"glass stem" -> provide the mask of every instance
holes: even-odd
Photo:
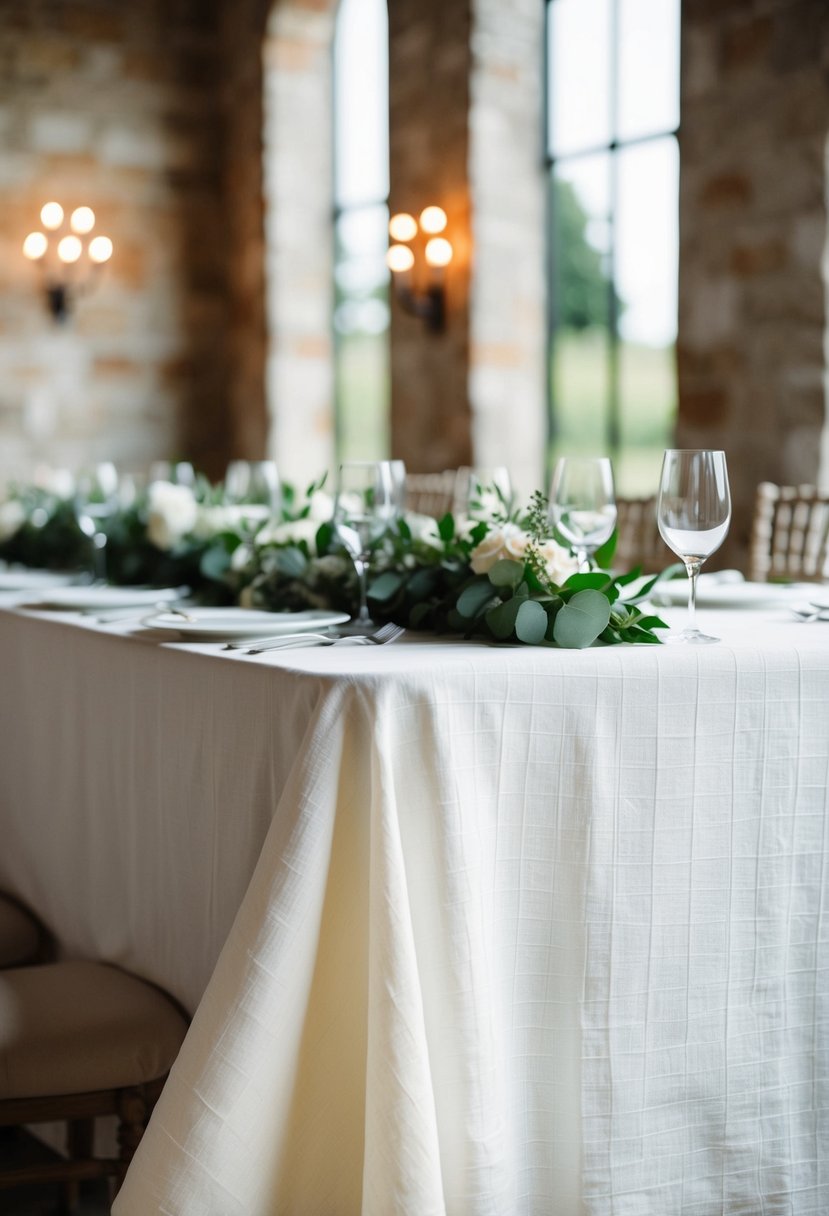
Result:
[[[686,629],[687,632],[696,632],[696,582],[702,563],[698,561],[686,561],[685,564],[689,580],[688,613],[688,617]]]
[[[93,537],[93,550],[94,576],[97,581],[107,582],[107,571],[106,550],[107,538],[105,533],[100,532],[96,532]]]
[[[367,625],[372,623],[367,606],[367,580],[368,554],[363,554],[353,559],[356,572],[358,577],[359,593],[359,611],[356,619],[358,624]]]

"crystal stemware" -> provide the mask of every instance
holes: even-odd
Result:
[[[509,471],[505,466],[485,467],[459,468],[456,491],[456,509],[472,520],[490,520],[495,516],[508,515],[512,507],[513,493]]]
[[[74,503],[75,513],[80,530],[91,541],[93,560],[93,577],[98,581],[106,581],[107,575],[106,549],[108,538],[106,528],[107,521],[119,508],[119,479],[114,463],[104,462],[80,473],[77,479]]]
[[[271,514],[277,513],[281,505],[281,493],[280,482],[276,463],[268,460],[258,461],[235,460],[228,464],[224,483],[225,495],[228,502],[240,504],[266,506]]]
[[[569,543],[577,558],[580,570],[588,570],[593,553],[612,535],[617,516],[611,459],[604,457],[562,457],[557,462],[552,479],[550,495],[550,517],[556,529],[563,539]]]
[[[725,452],[710,450],[666,450],[664,454],[657,505],[657,523],[662,538],[684,563],[689,579],[688,624],[680,634],[667,636],[666,640],[698,644],[717,642],[718,638],[704,634],[696,628],[696,580],[703,562],[720,547],[728,531],[731,515],[731,502]]]
[[[176,462],[161,460],[152,463],[149,472],[149,482],[166,481],[177,485],[193,486],[195,482],[195,470],[191,463],[182,461]]]
[[[367,607],[367,573],[372,549],[387,531],[396,514],[393,471],[389,461],[373,462],[345,462],[339,466],[334,513],[334,526],[338,538],[351,557],[358,577],[360,601],[358,614],[352,624],[357,629],[364,629],[373,623]]]

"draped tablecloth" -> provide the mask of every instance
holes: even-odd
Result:
[[[0,883],[38,911],[69,953],[108,959],[161,984],[196,1012],[193,1025],[114,1208],[115,1216],[514,1216],[699,1216],[829,1212],[829,947],[827,807],[829,768],[829,628],[756,615],[705,616],[725,640],[712,647],[617,647],[574,652],[407,640],[383,649],[304,650],[254,658],[223,654],[217,645],[149,645],[130,629],[0,611]]]

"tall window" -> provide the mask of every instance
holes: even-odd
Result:
[[[680,0],[548,0],[547,136],[550,200],[550,409],[551,455],[608,453],[613,456],[619,494],[630,496],[655,492],[662,449],[669,445],[676,409],[675,341],[676,337],[678,241],[678,161]]]
[[[389,172],[388,84],[388,16],[386,0],[340,0],[334,44],[334,140],[335,252],[334,331],[337,446],[340,459],[377,459],[389,455],[389,273],[384,261],[387,247]]]

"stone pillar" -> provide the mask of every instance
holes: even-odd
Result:
[[[542,143],[544,20],[544,6],[536,0],[515,0],[507,6],[499,0],[473,0],[470,133],[470,178],[474,245],[471,314],[470,386],[474,461],[480,466],[507,465],[522,499],[544,484],[546,437],[546,285],[545,180]]]
[[[392,303],[392,454],[405,460],[412,471],[435,471],[470,463],[472,455],[468,379],[469,351],[470,205],[468,178],[469,142],[470,0],[392,0],[389,6],[390,62],[391,212],[403,211],[416,214],[429,203],[444,208],[449,220],[447,233],[456,253],[447,273],[447,321],[445,333],[429,333],[423,322]]]
[[[826,415],[825,369],[826,293],[823,259],[827,228],[825,145],[829,131],[829,7],[824,0],[685,0],[683,7],[683,52],[680,204],[679,446],[724,448],[728,455],[734,501],[734,520],[723,562],[744,561],[757,481],[765,479],[784,483],[815,482]]]
[[[333,293],[332,48],[336,0],[279,0],[271,13],[265,45],[265,167],[268,348],[266,373],[271,425],[269,450],[290,478],[302,486],[334,463],[332,308]]]

